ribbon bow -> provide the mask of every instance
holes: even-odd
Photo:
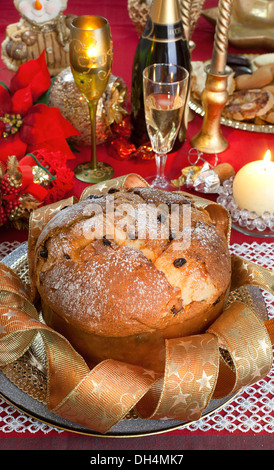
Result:
[[[235,290],[242,286],[251,285],[259,286],[274,294],[274,272],[236,256],[232,258],[232,269],[231,300],[224,311],[208,330],[202,334],[166,340],[166,354],[165,371],[161,374],[133,365],[109,359],[102,362],[90,370],[83,359],[63,336],[39,321],[39,315],[33,303],[35,296],[35,286],[32,281],[33,271],[31,254],[36,240],[44,225],[62,207],[74,204],[75,198],[70,198],[52,205],[43,207],[34,212],[30,221],[29,262],[30,288],[8,267],[0,263],[0,366],[5,373],[5,367],[20,358],[31,345],[38,331],[41,335],[45,350],[47,366],[47,391],[46,404],[51,411],[64,418],[101,433],[106,433],[132,410],[141,418],[150,419],[172,419],[190,421],[199,419],[211,399],[225,397],[266,376],[270,370],[273,360],[272,346],[274,342],[274,319],[263,321],[251,307],[233,297]],[[136,185],[136,176],[140,185],[146,184],[136,175],[129,175],[88,189],[89,193],[116,186]],[[86,190],[82,197],[87,195]]]

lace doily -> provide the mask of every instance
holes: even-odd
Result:
[[[9,242],[10,241],[0,242],[0,260],[6,256],[12,251],[18,247],[19,247],[21,243],[17,241]]]
[[[254,434],[259,433],[274,433],[274,364],[269,374],[262,380],[251,386],[247,387],[229,403],[209,416],[184,427],[184,430],[191,432],[199,431],[202,432],[222,432],[233,433],[237,432],[246,433],[250,432]],[[62,434],[64,431],[41,422],[20,412],[0,397],[0,432],[7,434],[16,432],[15,433],[27,435],[28,433],[33,434],[40,432],[44,435],[51,434]],[[270,269],[274,269],[274,243],[264,243],[260,244],[255,243],[233,244],[231,247],[231,253],[242,257]],[[262,293],[268,310],[268,314],[270,318],[274,317],[274,299],[272,295],[262,290]],[[5,256],[20,244],[18,242],[12,243],[5,242],[0,244],[0,259]]]

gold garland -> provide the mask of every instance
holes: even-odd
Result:
[[[33,282],[32,252],[37,238],[43,227],[63,206],[76,203],[74,197],[34,211],[30,221],[29,252],[29,273],[31,288],[27,287],[16,273],[4,264],[0,264],[0,366],[3,370],[16,361],[29,349],[38,331],[42,337],[46,354],[47,372],[47,406],[49,410],[64,418],[101,433],[106,433],[133,409],[139,417],[149,419],[171,419],[191,421],[199,419],[211,399],[229,396],[247,385],[254,383],[267,375],[271,368],[273,360],[272,344],[274,343],[274,319],[263,322],[258,315],[243,302],[236,300],[229,304],[219,318],[202,334],[166,340],[166,362],[164,374],[158,374],[151,370],[109,359],[102,362],[90,370],[81,356],[75,351],[67,340],[58,333],[39,321],[39,316],[34,304],[36,292]],[[274,272],[235,256],[232,260],[232,290],[245,285],[257,285],[274,294]],[[110,187],[133,186],[147,184],[137,175],[132,174],[87,188],[82,195],[82,199],[92,192],[107,191]],[[221,218],[221,207],[201,198],[200,204],[208,207],[212,215],[216,207],[216,217]]]

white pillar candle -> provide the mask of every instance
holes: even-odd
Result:
[[[249,163],[239,170],[235,177],[233,184],[233,196],[235,201],[240,209],[246,209],[251,212],[254,211],[259,215],[266,211],[274,214],[274,162],[271,161],[271,152],[268,150],[265,155],[264,159],[262,160]]]

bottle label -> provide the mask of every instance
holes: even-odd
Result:
[[[185,40],[185,37],[182,22],[174,23],[165,25],[153,23],[150,17],[149,17],[143,32],[142,36],[143,38],[158,42],[168,42],[180,40]]]

